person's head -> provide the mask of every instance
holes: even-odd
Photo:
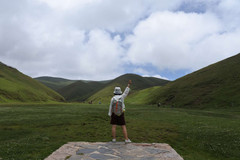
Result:
[[[121,88],[119,87],[115,87],[114,92],[113,91],[114,95],[121,95],[122,93]]]

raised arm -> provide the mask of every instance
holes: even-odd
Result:
[[[129,88],[132,82],[133,81],[129,80],[128,85],[125,90],[123,94],[122,95],[123,98],[127,97],[128,94],[130,90],[130,88]]]
[[[112,114],[112,106],[113,100],[112,98],[110,103],[108,115],[111,116]]]
[[[129,79],[128,86],[129,88],[132,83],[131,79],[130,81]]]

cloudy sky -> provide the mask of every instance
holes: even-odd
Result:
[[[234,0],[118,0],[0,0],[0,61],[16,68],[20,71],[32,77],[45,76],[50,76],[74,79],[102,80],[114,78],[125,73],[134,73],[145,76],[152,76],[161,77],[173,80],[187,74],[218,61],[234,55],[240,52],[240,0]]]

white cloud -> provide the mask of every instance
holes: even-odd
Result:
[[[89,40],[86,43],[85,42],[80,50],[79,48],[79,52],[70,54],[69,57],[69,63],[70,65],[72,60],[76,66],[76,67],[72,69],[76,72],[76,75],[79,74],[83,77],[95,78],[100,79],[112,78],[120,73],[123,73],[122,62],[123,49],[119,46],[120,40],[119,36],[114,36],[116,37],[111,38],[110,34],[104,31],[100,30],[93,30],[87,35]]]
[[[217,4],[219,5],[214,6],[208,10],[210,11],[208,12],[212,12],[216,14],[221,20],[224,24],[225,30],[233,30],[239,28],[240,22],[239,18],[240,12],[239,7],[240,9],[240,1],[238,0],[222,0]]]
[[[1,25],[0,26],[0,60],[17,68],[26,74],[33,76],[33,77],[46,75],[77,79],[105,79],[114,78],[123,73],[122,60],[123,49],[120,47],[121,39],[118,35],[112,36],[106,31],[99,29],[95,29],[88,32],[65,23],[62,18],[55,12],[49,12],[49,9],[45,13],[47,14],[35,15],[29,15],[24,12],[29,12],[25,10],[17,12],[8,12],[5,18],[0,20]],[[28,5],[33,6],[37,14],[41,10],[42,4],[37,3],[31,4],[28,3],[20,5]],[[17,10],[18,6],[11,6]],[[31,6],[26,8],[30,8],[30,12],[32,13]]]
[[[39,2],[42,2],[46,4],[53,9],[57,10],[62,11],[70,10],[78,6],[84,7],[85,6],[92,3],[97,2],[102,2],[102,0],[39,0]]]
[[[231,32],[222,33],[224,26],[218,18],[214,14],[210,13],[199,14],[195,13],[171,12],[160,12],[154,13],[147,19],[140,22],[134,30],[133,35],[131,35],[127,38],[126,43],[131,46],[128,51],[128,57],[131,62],[138,65],[151,64],[155,66],[160,70],[168,69],[172,70],[185,69],[189,69],[193,70],[198,69],[216,61],[230,56],[239,52],[240,46],[236,45],[238,42],[238,32],[230,33]],[[235,42],[233,43],[230,39],[231,39]]]
[[[99,29],[104,29],[113,32],[131,32],[132,28],[138,23],[139,19],[143,19],[153,12],[159,10],[174,9],[180,4],[181,0],[173,0],[170,2],[166,0],[162,1],[154,0],[103,0],[67,0],[69,1],[63,0],[38,0],[48,5],[52,10],[58,14],[62,15],[63,19],[67,26],[67,23],[73,27],[80,29],[86,30],[90,30],[98,28]]]
[[[46,75],[77,79],[106,79],[113,78],[130,70],[143,75],[163,75],[157,72],[165,69],[173,71],[177,71],[183,69],[194,70],[230,56],[239,52],[240,22],[238,16],[240,13],[240,1],[236,0],[213,0],[206,2],[203,0],[174,0],[170,1],[148,0],[67,0],[25,0],[19,1],[0,1],[0,60],[5,63],[15,67],[26,74],[34,77]],[[202,5],[207,12],[201,14],[197,13],[188,13],[180,12],[182,4],[186,5],[198,2],[197,7]],[[152,66],[155,71],[150,71]]]
[[[203,41],[202,41],[196,45],[195,46],[192,50],[197,56],[198,57],[191,57],[195,60],[193,61],[197,61],[198,65],[197,66],[196,64],[194,69],[198,69],[205,66],[224,59],[235,54],[240,53],[240,48],[239,43],[240,45],[240,38],[239,40],[240,34],[240,29],[229,32],[214,34],[208,37]]]
[[[87,33],[83,31],[82,32],[78,31],[79,32],[73,31],[63,32],[56,30],[56,32],[52,32],[51,34],[41,37],[40,44],[35,40],[32,45],[35,45],[35,48],[39,48],[38,49],[35,54],[31,53],[33,59],[28,63],[30,57],[26,57],[21,60],[22,63],[17,65],[20,70],[25,70],[33,76],[52,75],[68,78],[79,79],[101,79],[103,80],[113,78],[123,73],[123,70],[121,62],[122,60],[123,49],[119,46],[120,40],[119,36],[111,37],[109,33],[101,30],[92,30],[91,32]],[[19,55],[20,48],[10,55]],[[27,67],[31,65],[34,69]],[[15,58],[15,61],[20,59],[19,58]],[[34,44],[35,41],[38,44]],[[31,50],[27,51],[30,52]]]

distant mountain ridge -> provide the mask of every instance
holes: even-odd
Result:
[[[67,101],[74,101],[83,102],[83,101],[87,100],[87,98],[102,88],[107,84],[95,81],[86,82],[82,81],[78,81],[74,83],[73,83],[58,90],[59,93],[66,98]]]
[[[56,91],[59,89],[60,89],[77,81],[78,80],[71,80],[62,78],[54,77],[45,76],[41,77],[33,78],[35,79],[47,86],[52,89]]]
[[[132,85],[132,92],[154,86],[159,86],[164,85],[169,82],[168,80],[158,79],[160,78],[148,77],[144,77],[134,74],[126,74],[121,76],[120,76],[112,80],[100,81],[92,81],[80,80],[76,81],[53,77],[41,77],[35,78],[38,80],[49,87],[56,90],[59,93],[68,101],[78,101],[76,102],[92,101],[95,103],[102,102],[106,102],[109,96],[112,95],[112,92],[115,86],[120,86],[123,90],[126,88],[124,88],[127,84],[129,79],[133,80],[134,85]],[[69,85],[66,84],[69,83]]]
[[[121,87],[123,92],[130,78],[133,82],[130,93],[126,100],[126,103],[137,104],[155,104],[160,103],[164,105],[168,105],[174,107],[186,107],[201,108],[208,107],[212,108],[227,107],[240,107],[240,96],[239,92],[240,88],[240,54],[236,55],[201,69],[171,82],[166,80],[150,77],[144,77],[134,74],[126,74],[118,77],[112,80],[104,81],[99,81],[71,80],[53,77],[38,77],[37,80],[49,85],[49,87],[54,88],[66,98],[69,102],[88,102],[109,104],[110,100],[113,95],[113,91],[115,86]],[[64,101],[63,97],[46,86],[21,73],[16,69],[8,66],[0,62],[0,102],[35,102]]]
[[[44,102],[57,101],[61,102],[65,99],[59,94],[44,85],[28,76],[25,75],[14,68],[6,65],[4,63],[0,62],[0,103],[2,102],[6,103],[11,102]]]
[[[130,94],[132,94],[141,90],[144,89],[155,86],[162,86],[166,85],[169,81],[152,77],[144,77],[134,74],[125,74],[123,75],[118,77],[114,79],[110,82],[103,88],[97,92],[87,99],[88,101],[92,101],[96,103],[98,102],[105,103],[109,103],[110,100],[113,95],[113,91],[116,86],[117,86],[121,87],[122,91],[123,92],[126,87],[129,80],[132,80],[133,83],[132,84],[130,88],[131,88]]]

